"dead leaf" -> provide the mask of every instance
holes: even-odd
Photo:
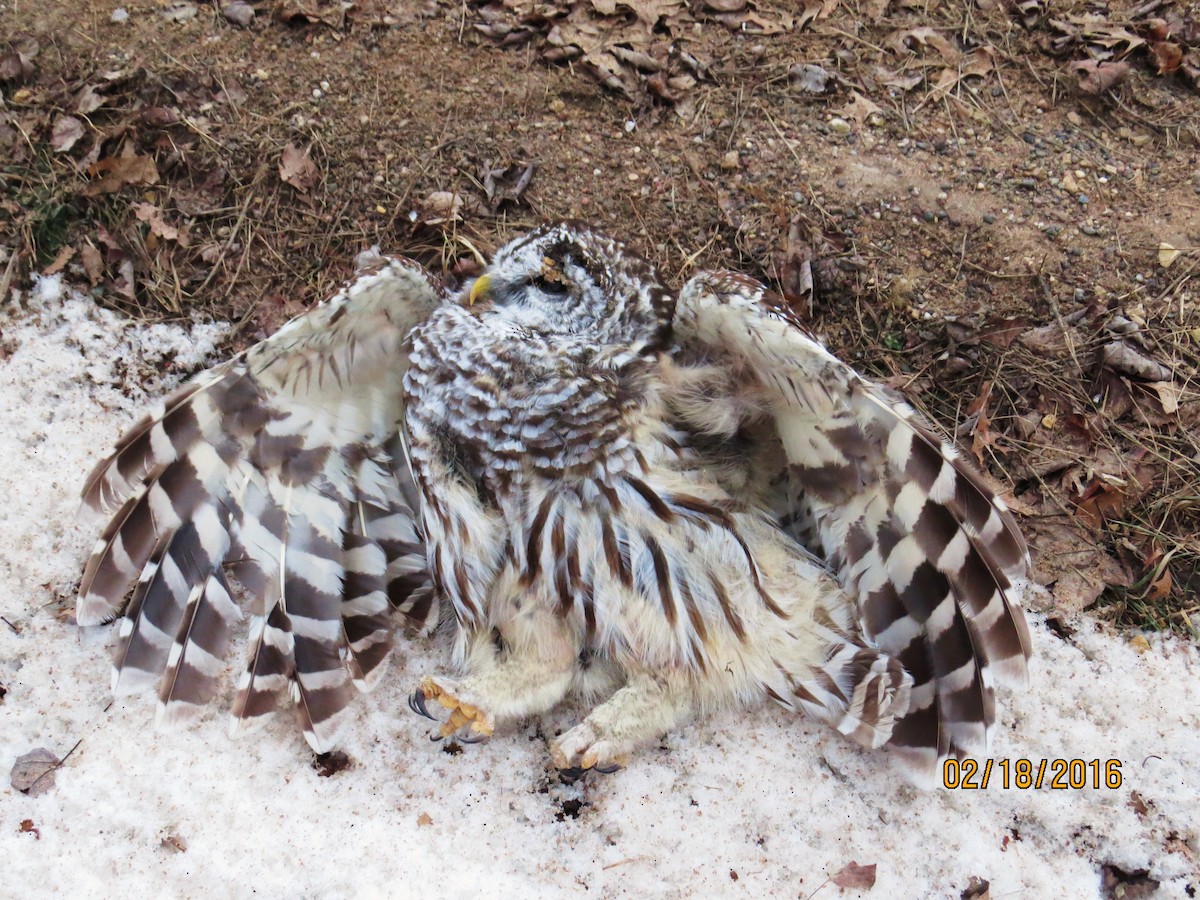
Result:
[[[1164,241],[1159,243],[1158,254],[1158,262],[1161,267],[1166,268],[1170,266],[1180,256],[1181,251],[1169,243]]]
[[[85,130],[82,122],[73,116],[64,116],[57,117],[54,123],[51,136],[51,146],[53,151],[57,153],[67,152],[84,136]]]
[[[127,185],[138,184],[157,184],[160,176],[152,156],[124,155],[117,157],[110,157],[100,160],[89,167],[89,172],[93,177],[100,176],[97,180],[87,185],[82,192],[86,195],[93,196],[116,192]]]
[[[165,850],[176,853],[183,853],[187,851],[187,844],[183,838],[174,834],[169,833],[164,835],[160,842],[160,847]]]
[[[138,220],[148,224],[152,233],[162,239],[178,242],[183,248],[191,245],[190,237],[186,228],[182,230],[167,223],[163,218],[163,211],[151,203],[140,202],[133,205],[134,212]]]
[[[53,261],[43,270],[42,274],[46,276],[55,274],[62,270],[74,255],[75,249],[69,245],[64,245],[59,251]]]
[[[984,449],[993,445],[996,436],[990,430],[990,418],[987,409],[994,383],[992,380],[985,380],[980,388],[979,394],[968,407],[967,412],[968,417],[974,416],[975,420],[971,430],[972,438],[972,451],[981,466],[985,464]]]
[[[1114,484],[1102,478],[1095,478],[1076,502],[1076,516],[1094,528],[1100,528],[1108,520],[1118,518],[1124,511],[1129,498],[1122,486]]]
[[[1170,368],[1150,358],[1126,340],[1122,339],[1108,342],[1101,349],[1100,357],[1102,366],[1114,372],[1149,382],[1172,381],[1173,373]]]
[[[44,748],[37,748],[17,758],[11,771],[10,782],[15,790],[32,797],[40,796],[54,787],[54,774],[61,762],[52,752]]]
[[[1164,565],[1158,575],[1149,582],[1146,595],[1147,599],[1153,601],[1161,601],[1167,598],[1171,594],[1173,587],[1173,583],[1170,568]]]
[[[1083,95],[1098,96],[1110,90],[1125,80],[1129,76],[1130,66],[1126,61],[1105,62],[1093,60],[1082,60],[1071,63],[1069,68],[1077,80],[1076,87]]]
[[[896,30],[884,40],[884,46],[903,56],[916,52],[918,48],[931,47],[936,50],[944,63],[957,64],[961,57],[961,53],[952,42],[932,27],[924,26],[913,28]]]
[[[29,833],[34,835],[35,839],[40,840],[40,831],[34,824],[33,820],[29,819],[23,819],[19,826],[19,831],[22,833]]]
[[[1184,387],[1169,381],[1153,382],[1143,386],[1153,392],[1161,408],[1162,413],[1169,416],[1178,412],[1184,393]]]
[[[1000,348],[1006,348],[1010,346],[1025,333],[1028,323],[1022,318],[1013,317],[994,319],[988,322],[980,329],[977,335],[978,339],[984,342]]]
[[[103,279],[104,267],[102,255],[89,241],[85,241],[80,248],[80,259],[87,277],[91,286],[95,287]]]
[[[813,249],[809,240],[808,228],[802,216],[798,213],[792,216],[782,248],[776,255],[780,291],[789,307],[811,318],[813,314],[814,290],[812,267]]]
[[[1169,74],[1179,69],[1183,61],[1183,50],[1178,44],[1165,41],[1158,41],[1149,44],[1149,51],[1155,63],[1159,75]]]
[[[1034,559],[1033,577],[1037,582],[1050,588],[1055,600],[1055,608],[1062,613],[1075,613],[1091,607],[1108,586],[1128,587],[1132,580],[1129,573],[1097,543],[1094,533],[1077,518],[1043,516],[1031,519],[1023,525]]]
[[[446,191],[433,191],[420,204],[420,209],[417,221],[427,225],[436,225],[456,221],[461,221],[461,212],[464,200],[459,194]]]
[[[842,888],[868,890],[872,888],[876,881],[876,872],[877,864],[861,865],[852,860],[838,872],[830,877],[830,881]]]
[[[279,165],[279,175],[281,180],[295,188],[301,193],[306,193],[313,187],[319,176],[319,170],[311,158],[308,149],[301,149],[296,143],[290,143],[283,148]]]
[[[531,181],[535,171],[535,165],[531,162],[523,165],[519,164],[496,167],[487,166],[484,173],[483,185],[488,204],[492,211],[496,211],[506,204],[521,204],[524,200],[524,195]]]
[[[883,111],[879,106],[856,91],[851,91],[851,100],[846,106],[834,111],[834,115],[861,124],[865,122],[872,123],[883,119]]]
[[[433,823],[432,817],[427,812],[423,812],[418,815],[417,822],[418,826],[423,827],[431,826]]]
[[[75,112],[85,116],[105,105],[106,98],[99,94],[92,85],[86,85],[77,92],[75,99]]]
[[[874,66],[873,77],[876,83],[884,87],[890,87],[907,92],[912,90],[921,84],[925,78],[924,72],[914,72],[907,74],[881,66]]]

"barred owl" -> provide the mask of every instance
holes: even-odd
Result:
[[[977,472],[910,407],[829,354],[764,286],[735,272],[701,272],[674,294],[649,265],[619,242],[578,223],[541,227],[503,247],[483,274],[457,296],[411,261],[383,260],[329,300],[243,354],[192,379],[125,435],[86,483],[84,505],[113,513],[83,573],[77,610],[81,626],[121,617],[112,688],[120,693],[156,683],[160,724],[188,718],[216,695],[231,630],[250,606],[250,652],[233,701],[234,722],[265,715],[290,696],[314,750],[333,747],[354,689],[370,689],[383,671],[395,628],[443,627],[452,647],[451,674],[429,674],[410,696],[413,710],[440,719],[440,733],[477,737],[578,695],[597,705],[549,748],[557,767],[612,770],[640,745],[705,710],[763,700],[814,716],[867,748],[886,744],[919,781],[949,755],[984,752],[995,720],[994,685],[1024,683],[1030,640],[1018,597],[1030,560],[1014,520]]]

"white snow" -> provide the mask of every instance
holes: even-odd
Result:
[[[1005,790],[995,782],[985,790],[921,792],[907,785],[884,753],[861,751],[826,729],[771,707],[717,715],[670,734],[617,773],[562,786],[549,769],[546,739],[582,713],[570,707],[452,755],[426,738],[428,722],[410,713],[405,697],[422,674],[439,667],[439,647],[409,643],[379,688],[356,705],[345,745],[352,767],[321,778],[299,731],[284,713],[265,728],[229,739],[224,707],[178,733],[155,734],[152,696],[108,702],[112,626],[81,630],[64,615],[99,523],[75,523],[78,490],[90,468],[141,408],[211,357],[221,327],[132,326],[48,277],[32,287],[24,307],[8,300],[0,317],[0,604],[0,681],[8,692],[0,703],[0,895],[128,896],[373,896],[812,896],[958,897],[973,875],[991,881],[991,897],[1098,897],[1103,864],[1150,871],[1164,897],[1191,897],[1200,885],[1200,713],[1196,699],[1200,659],[1194,646],[1151,635],[1147,651],[1085,616],[1067,641],[1034,622],[1035,663],[1027,692],[1001,692],[996,759],[1117,759],[1124,779],[1119,790]],[[49,792],[31,798],[8,786],[15,758],[40,746],[67,758]],[[825,880],[851,861],[879,866],[873,891],[843,891]]]

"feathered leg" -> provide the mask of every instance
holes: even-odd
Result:
[[[425,700],[435,700],[450,711],[450,718],[440,726],[442,735],[447,736],[467,726],[474,734],[490,736],[497,724],[547,711],[563,698],[572,684],[578,663],[578,647],[567,623],[551,609],[529,609],[491,633],[478,631],[471,640],[465,678],[455,679],[439,676],[427,676],[410,699],[410,705],[418,712],[429,715]]]
[[[689,718],[693,709],[693,684],[683,671],[632,671],[627,681],[612,697],[592,711],[584,720],[553,742],[551,752],[554,763],[560,769],[582,768],[603,771],[624,765],[629,753],[638,746],[657,737]]]

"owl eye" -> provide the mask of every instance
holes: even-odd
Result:
[[[539,275],[533,279],[532,284],[544,293],[551,296],[565,296],[568,292],[568,286],[565,280],[557,273],[553,276]]]

